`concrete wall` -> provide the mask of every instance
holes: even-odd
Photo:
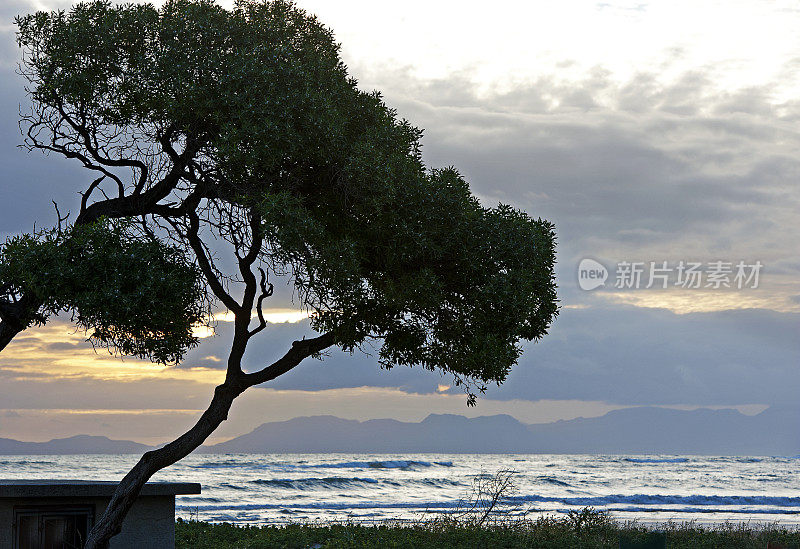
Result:
[[[125,519],[121,533],[112,539],[111,549],[173,549],[175,533],[175,496],[140,496]],[[95,520],[101,516],[109,502],[109,498],[80,498],[59,497],[55,498],[0,498],[0,549],[13,549],[13,508],[19,505],[89,505],[95,507]]]
[[[125,519],[121,533],[112,539],[110,549],[173,549],[175,538],[175,496],[140,496]],[[98,510],[98,517],[105,510],[106,502]]]

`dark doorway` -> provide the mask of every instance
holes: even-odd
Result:
[[[81,549],[85,542],[87,534],[91,527],[94,516],[94,509],[89,506],[45,506],[41,507],[15,507],[14,512],[15,544],[13,549]]]

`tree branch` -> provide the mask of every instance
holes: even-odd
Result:
[[[147,178],[148,170],[146,164],[136,159],[122,159],[124,158],[113,159],[105,155],[101,154],[95,131],[88,126],[85,114],[81,123],[76,122],[71,115],[67,113],[60,101],[56,107],[63,118],[82,138],[84,147],[90,154],[95,161],[107,167],[130,167],[140,170],[139,182],[143,185]]]
[[[292,347],[283,357],[270,365],[256,372],[244,374],[244,382],[248,387],[260,384],[272,380],[289,371],[296,366],[304,359],[308,357],[319,353],[335,344],[336,340],[333,334],[329,332],[316,337],[293,342]]]
[[[273,295],[274,287],[272,284],[267,282],[265,270],[259,267],[259,270],[261,277],[259,282],[261,291],[256,306],[257,313],[259,320],[259,325],[248,333],[250,337],[254,336],[265,328],[267,324],[263,314],[263,300]]]
[[[81,193],[81,201],[80,212],[83,213],[86,209],[88,200],[93,191],[97,188],[100,183],[105,179],[106,175],[104,174],[99,178],[93,181],[91,185],[87,189],[84,193]]]
[[[226,307],[237,315],[243,308],[225,289],[217,276],[209,258],[206,254],[205,249],[199,235],[199,218],[196,212],[192,210],[188,212],[189,222],[189,226],[186,232],[186,237],[198,261],[199,266],[211,289],[214,294]]]

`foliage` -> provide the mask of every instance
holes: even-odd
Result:
[[[545,335],[558,310],[554,277],[555,241],[553,225],[504,204],[492,209],[480,204],[456,169],[427,169],[421,160],[421,132],[386,106],[378,93],[361,91],[348,75],[331,32],[311,16],[286,1],[240,0],[228,11],[207,0],[168,0],[161,8],[96,1],[77,5],[68,12],[42,12],[18,18],[18,41],[25,55],[22,72],[29,79],[34,108],[23,122],[29,146],[76,158],[119,191],[118,205],[102,201],[84,204],[82,219],[101,213],[150,216],[177,245],[188,247],[186,235],[198,237],[192,246],[213,292],[229,309],[237,306],[216,280],[243,281],[253,290],[251,249],[268,272],[290,275],[302,305],[313,312],[312,328],[332,336],[347,351],[379,339],[382,366],[416,365],[453,374],[457,383],[471,387],[504,380],[521,353],[521,340],[536,340]],[[234,246],[243,278],[225,274],[201,257],[213,237]]]
[[[192,326],[202,321],[205,315],[203,287],[197,270],[179,250],[147,236],[135,236],[122,224],[113,224],[104,220],[95,224],[61,230],[42,231],[35,234],[14,236],[0,246],[0,286],[5,294],[34,296],[41,305],[29,321],[41,325],[52,315],[69,311],[77,325],[88,332],[92,342],[127,355],[134,355],[164,363],[178,361],[186,349],[195,346],[196,340],[192,335]]]
[[[452,168],[405,179],[404,185],[387,184],[384,192],[369,192],[378,181],[348,197],[332,189],[323,211],[311,211],[285,195],[266,203],[263,213],[272,241],[270,260],[293,266],[298,286],[318,313],[312,324],[321,331],[334,330],[346,347],[356,345],[370,335],[385,338],[379,355],[385,366],[416,364],[486,381],[502,382],[519,355],[518,339],[537,339],[543,335],[556,311],[555,290],[552,275],[554,250],[552,225],[505,206],[494,209],[482,208],[457,173]]]
[[[176,549],[245,549],[270,548],[303,549],[317,546],[321,549],[375,547],[419,549],[430,548],[484,548],[488,547],[530,549],[618,549],[620,537],[633,542],[643,542],[653,530],[634,523],[619,523],[600,518],[592,521],[595,527],[576,530],[570,519],[551,517],[511,520],[481,528],[473,524],[453,524],[445,528],[439,524],[433,529],[427,523],[408,525],[386,523],[375,525],[343,524],[291,524],[284,526],[239,526],[178,520],[176,531]],[[658,527],[659,531],[666,533],[667,549],[764,549],[769,541],[791,547],[800,544],[800,532],[768,525],[735,525],[727,524],[715,527],[701,527],[691,523],[668,523]]]

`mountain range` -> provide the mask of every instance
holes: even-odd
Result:
[[[54,439],[47,442],[26,442],[5,438],[0,438],[0,455],[42,455],[65,454],[111,454],[142,453],[148,450],[149,446],[130,441],[114,440],[101,436],[80,435],[61,439]]]
[[[640,407],[612,411],[601,417],[566,420],[542,424],[524,424],[507,414],[472,418],[455,415],[430,415],[420,423],[410,423],[387,419],[357,421],[328,416],[303,417],[281,422],[266,423],[249,433],[222,443],[202,448],[198,452],[219,453],[299,452],[388,453],[428,452],[455,453],[580,453],[647,454],[793,455],[800,452],[800,412],[790,409],[769,409],[755,416],[748,416],[731,409],[716,410],[702,409],[688,411],[649,407]]]
[[[792,408],[770,408],[755,416],[748,416],[731,409],[716,410],[702,409],[688,411],[651,407],[638,407],[612,411],[601,417],[573,419],[541,424],[525,424],[506,414],[469,418],[460,415],[434,414],[417,423],[385,419],[358,421],[329,416],[298,417],[287,421],[265,423],[251,432],[222,443],[199,448],[195,453],[297,453],[332,452],[355,453],[559,453],[658,454],[757,455],[794,455],[800,453],[800,410]],[[0,439],[0,454],[142,453],[148,449],[146,445],[101,437],[77,436],[38,443]]]

